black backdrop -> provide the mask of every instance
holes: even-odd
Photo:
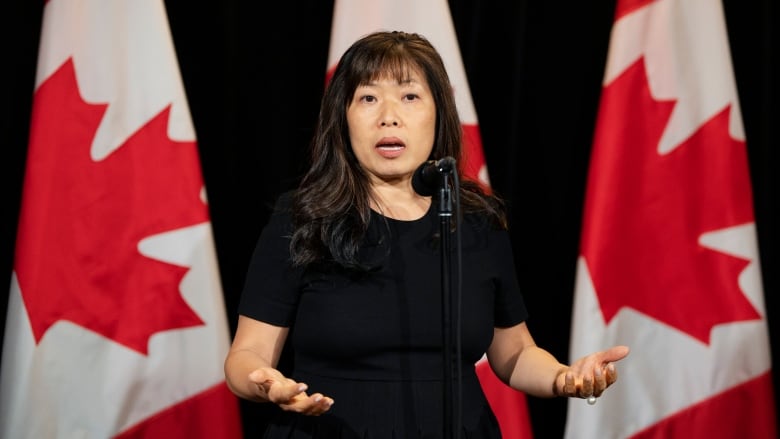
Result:
[[[592,134],[615,2],[581,2],[449,0],[450,6],[479,120],[492,187],[509,201],[510,221],[518,274],[532,314],[529,325],[538,343],[563,360],[567,359],[570,319],[581,210]],[[304,159],[324,82],[333,1],[314,0],[263,2],[183,2],[165,1],[198,139],[209,199],[222,280],[231,325],[235,325],[235,310],[248,260],[257,237],[268,216],[270,204],[280,192],[293,186],[305,167]],[[723,0],[746,132],[753,181],[760,252],[770,327],[777,331],[779,282],[777,220],[773,210],[780,206],[778,191],[778,136],[772,129],[778,120],[777,55],[772,27],[780,22],[774,0]],[[6,5],[0,23],[5,48],[2,126],[2,220],[0,232],[0,284],[9,286],[41,18],[42,5],[26,0],[13,0]],[[534,433],[537,438],[562,437],[566,401],[529,398]],[[247,437],[255,437],[264,417],[256,405],[242,404]],[[778,339],[773,337],[773,364],[778,364]],[[780,380],[775,366],[775,389]],[[0,317],[5,320],[5,299]]]

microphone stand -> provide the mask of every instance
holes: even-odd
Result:
[[[455,407],[453,403],[454,390],[453,367],[453,341],[451,269],[451,240],[450,236],[451,222],[453,211],[452,192],[448,177],[449,172],[442,172],[441,177],[443,181],[439,190],[438,207],[438,214],[440,222],[441,282],[442,312],[443,352],[443,408],[444,412],[443,425],[443,438],[448,439],[460,436],[460,425],[454,425],[455,420],[460,420],[454,413]]]

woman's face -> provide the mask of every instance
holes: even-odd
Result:
[[[416,70],[410,69],[409,77],[400,82],[394,79],[389,75],[357,88],[347,109],[347,120],[352,148],[357,159],[368,175],[372,185],[389,183],[395,184],[410,180],[417,167],[429,158],[434,144],[436,121],[436,111],[434,99],[429,87],[423,76]]]

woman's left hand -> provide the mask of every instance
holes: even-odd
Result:
[[[598,397],[611,385],[617,380],[617,371],[614,362],[621,360],[629,354],[629,348],[625,346],[615,346],[606,350],[593,353],[579,359],[570,366],[561,370],[556,376],[553,386],[554,394],[558,396],[585,398]]]

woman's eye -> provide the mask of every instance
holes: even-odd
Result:
[[[414,94],[406,94],[404,97],[405,100],[410,101],[414,100],[418,98],[418,95]]]
[[[360,98],[361,101],[371,103],[376,101],[376,97],[371,95],[365,95]]]

